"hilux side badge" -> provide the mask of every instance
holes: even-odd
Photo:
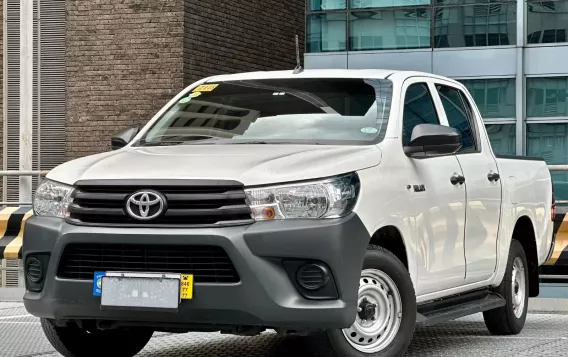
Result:
[[[425,192],[426,190],[425,186],[421,184],[422,185],[415,185],[413,186],[414,190],[414,192]]]

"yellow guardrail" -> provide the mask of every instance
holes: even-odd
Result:
[[[568,217],[567,213],[557,213],[555,214],[554,225],[555,244],[553,253],[551,257],[545,264],[552,266],[558,263],[565,265],[568,263]],[[567,261],[563,263],[560,259],[563,254],[565,255],[562,260],[566,259]]]
[[[8,207],[0,210],[0,259],[21,259],[21,254],[25,221],[33,214],[31,207]]]

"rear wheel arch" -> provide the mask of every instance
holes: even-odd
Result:
[[[397,227],[393,226],[386,226],[377,230],[372,236],[369,244],[379,246],[385,248],[398,258],[409,271],[409,262],[407,249],[402,235]]]
[[[516,240],[521,244],[526,255],[529,273],[529,297],[535,297],[539,295],[539,267],[535,232],[532,220],[527,216],[522,216],[517,221],[514,228],[512,238]]]

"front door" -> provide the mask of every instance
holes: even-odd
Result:
[[[465,273],[464,244],[465,206],[465,185],[452,180],[452,176],[462,176],[462,171],[455,155],[425,158],[406,158],[408,176],[406,184],[412,198],[409,204],[414,213],[415,224],[414,239],[417,251],[417,296],[460,286],[464,283]],[[402,145],[408,145],[414,127],[421,123],[440,124],[440,119],[432,98],[430,90],[435,90],[434,86],[423,82],[415,82],[407,85],[404,103]]]
[[[482,121],[475,120],[475,114],[467,96],[458,88],[448,85],[437,85],[437,90],[447,118],[448,124],[461,132],[463,145],[460,151],[456,156],[461,166],[466,181],[465,185],[467,197],[465,235],[466,284],[483,281],[492,277],[496,268],[497,258],[497,242],[501,211],[501,181],[496,163],[486,138],[481,136],[481,132],[476,125]]]

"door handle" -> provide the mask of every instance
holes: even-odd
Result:
[[[500,175],[497,173],[492,172],[491,170],[487,176],[487,177],[489,181],[498,181],[500,179]]]
[[[450,182],[454,185],[461,184],[465,183],[465,177],[456,173],[454,173],[454,175],[450,178]]]

